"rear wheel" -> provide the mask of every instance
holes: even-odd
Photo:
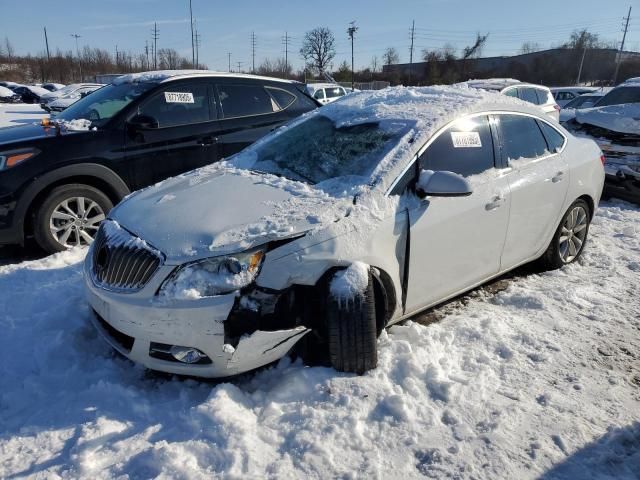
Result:
[[[373,281],[369,273],[369,281],[366,289],[363,293],[351,298],[336,298],[330,295],[327,310],[329,352],[331,364],[336,370],[360,374],[377,367],[377,336],[375,303]]]
[[[579,199],[571,205],[563,217],[549,246],[543,255],[540,260],[544,267],[548,269],[556,269],[573,262],[579,258],[582,253],[587,237],[590,224],[590,209],[587,203],[583,200]]]
[[[93,240],[98,230],[100,223],[113,206],[111,200],[101,191],[91,186],[80,184],[72,184],[55,187],[42,202],[36,213],[34,227],[34,235],[37,243],[48,253],[54,253],[75,246],[80,247],[89,245]]]

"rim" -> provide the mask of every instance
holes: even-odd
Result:
[[[561,233],[559,239],[559,249],[560,257],[564,263],[569,263],[576,259],[582,250],[587,232],[588,218],[585,208],[581,206],[576,206],[568,213],[562,226]]]
[[[50,218],[50,231],[54,239],[60,244],[65,247],[86,246],[92,243],[99,227],[101,221],[105,219],[105,213],[98,203],[87,197],[78,196],[66,199],[59,203],[54,209]]]

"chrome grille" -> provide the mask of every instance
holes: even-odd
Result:
[[[134,292],[140,290],[146,285],[162,263],[163,257],[161,253],[151,247],[143,241],[122,228],[115,222],[108,220],[102,223],[94,241],[92,257],[92,271],[94,282],[99,286],[107,289],[125,292]]]

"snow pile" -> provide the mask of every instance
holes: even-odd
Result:
[[[95,126],[92,130],[91,128],[92,122],[86,119],[74,119],[70,120],[59,120],[58,123],[65,129],[69,131],[86,131],[95,130]]]
[[[633,134],[640,135],[640,104],[636,103],[616,105],[577,110],[575,118],[577,122],[589,124],[622,133]]]
[[[369,281],[369,266],[364,263],[356,261],[352,263],[349,267],[336,273],[330,283],[330,292],[333,297],[339,300],[348,300],[363,296],[367,289]]]
[[[437,310],[442,320],[428,326],[412,322],[390,328],[379,340],[379,367],[360,378],[320,367],[309,368],[286,359],[274,366],[218,384],[153,375],[113,353],[91,327],[80,274],[83,251],[64,252],[41,260],[0,267],[0,478],[23,477],[56,478],[401,478],[636,479],[640,468],[639,386],[640,318],[640,238],[626,234],[640,231],[640,210],[623,202],[607,203],[596,214],[582,261],[556,272],[520,276],[493,284],[508,286],[497,294],[485,289]]]
[[[0,86],[0,97],[11,97],[16,94],[11,90],[10,89],[3,86]]]

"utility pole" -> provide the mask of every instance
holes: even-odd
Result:
[[[157,22],[154,22],[154,27],[152,31],[153,46],[154,66],[154,70],[157,70],[157,41],[159,37],[159,32],[157,26]]]
[[[245,62],[238,61],[237,64],[238,68],[237,72],[240,73],[241,71],[241,67],[242,63],[243,63]]]
[[[231,73],[231,52],[229,52],[227,53],[228,57],[228,72]]]
[[[79,65],[80,81],[84,80],[83,79],[82,70],[82,62],[80,58],[79,51],[78,42],[78,38],[81,38],[81,36],[77,34],[71,34],[71,36],[75,38],[76,46],[76,51],[78,59]]]
[[[618,55],[616,61],[616,65],[614,73],[613,80],[612,84],[615,86],[617,79],[618,74],[620,65],[622,58],[622,54],[624,50],[624,46],[629,25],[631,14],[632,7],[630,5],[628,12],[628,14],[625,20],[625,23],[623,37]]]
[[[251,38],[252,58],[252,73],[255,73],[255,55],[256,43],[256,39],[255,32],[251,32]]]
[[[411,80],[413,64],[413,53],[414,47],[415,25],[415,20],[412,21],[411,34],[410,56],[409,74],[408,77],[408,84],[411,84]]]
[[[149,70],[149,49],[148,40],[145,40],[145,46],[146,64],[146,69]]]
[[[354,90],[354,36],[358,29],[355,25],[355,21],[350,22],[350,26],[347,31],[351,41],[351,69],[351,87],[352,93]]]
[[[190,21],[191,31],[192,54],[192,68],[194,68],[195,64],[195,55],[194,34],[193,18],[192,9],[192,0],[189,0]]]
[[[118,47],[116,43],[115,48],[115,59],[116,67],[118,66],[119,58],[119,56]]]
[[[291,40],[289,36],[288,37],[288,32],[285,32],[285,36],[282,39],[284,47],[285,53],[285,73],[288,73],[289,69],[288,68],[288,50]]]
[[[50,54],[48,40],[47,31],[45,26],[44,28],[44,33],[46,48],[47,55],[47,59],[50,60]]]
[[[580,64],[579,66],[579,70],[577,78],[576,85],[578,85],[580,84],[581,74],[583,69],[583,65],[587,49],[587,48],[586,44],[585,44],[581,58]]]
[[[195,37],[196,57],[196,68],[200,69],[199,58],[199,48],[201,44],[201,35],[199,34],[197,28],[195,31]]]

